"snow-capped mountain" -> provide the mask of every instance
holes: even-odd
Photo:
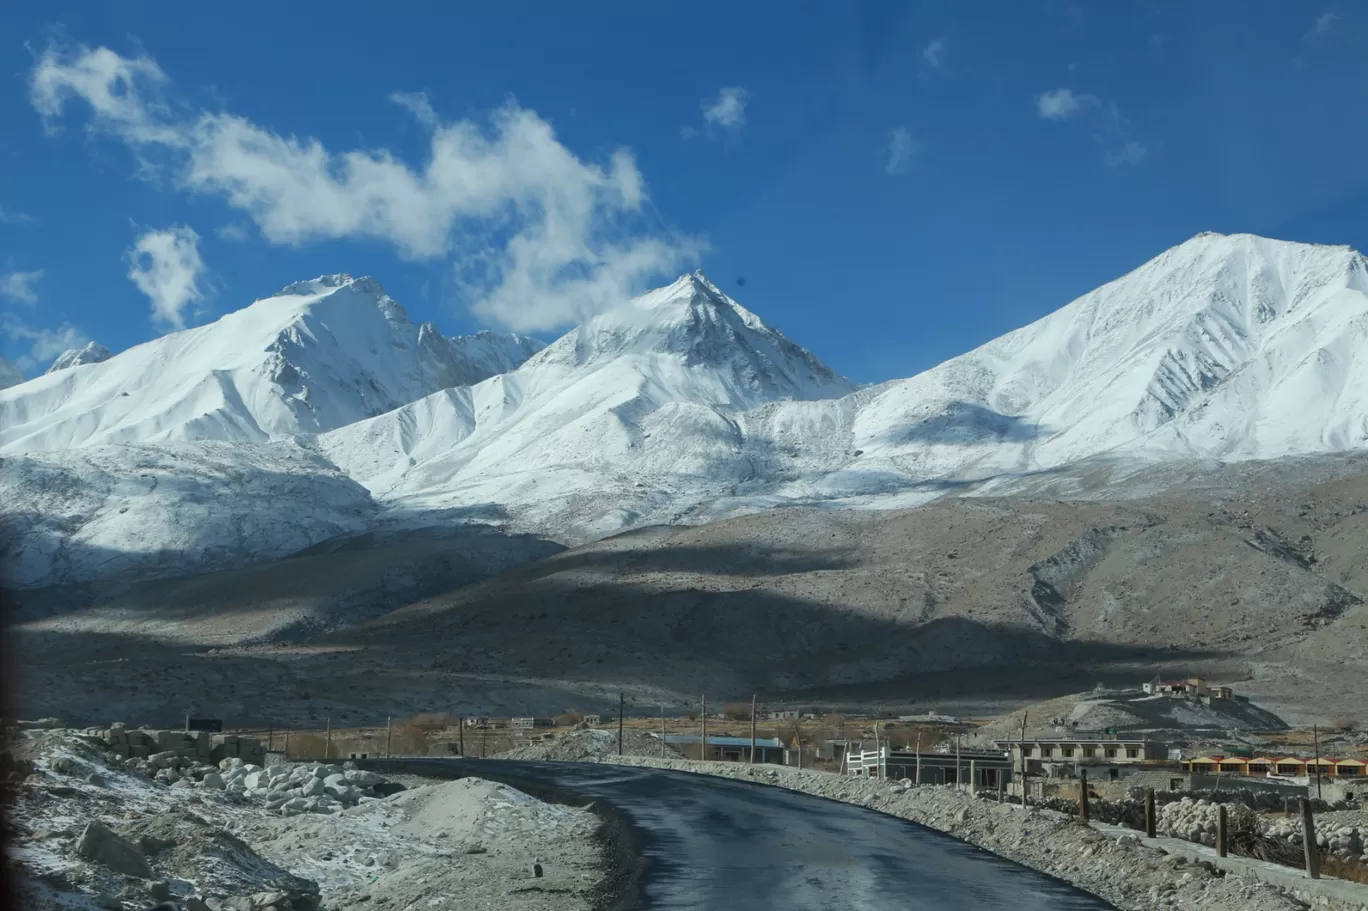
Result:
[[[736,418],[749,410],[779,401],[839,399],[856,387],[731,299],[697,273],[597,317],[559,339],[516,370],[468,388],[445,390],[376,418],[352,424],[317,438],[320,451],[377,495],[410,510],[484,507],[515,524],[575,538],[603,534],[655,517],[675,518],[756,470],[744,452],[745,435]]]
[[[15,365],[6,358],[0,355],[0,389],[8,388],[24,382],[25,378]]]
[[[14,390],[0,392],[0,452],[35,452],[111,443],[212,440],[258,442],[329,430],[383,413],[452,384],[479,381],[540,346],[534,340],[491,336],[465,340],[444,338],[431,324],[415,325],[400,306],[372,279],[335,275],[299,283],[207,325],[164,336],[84,369],[51,372]]]
[[[94,342],[90,342],[80,348],[68,349],[58,356],[45,373],[52,373],[73,367],[89,364],[100,363],[107,360],[112,356],[110,351],[105,347]]]
[[[574,330],[513,372],[466,390],[450,390],[319,437],[320,450],[383,501],[419,509],[494,507],[509,523],[574,540],[646,523],[692,521],[780,505],[886,507],[915,505],[985,479],[1049,469],[1106,451],[1134,459],[1258,458],[1360,447],[1368,437],[1368,262],[1350,249],[1205,233],[1048,316],[912,378],[856,391],[804,351],[771,330],[750,334],[757,321],[698,276],[686,278]]]
[[[1248,459],[1361,448],[1368,442],[1368,260],[1351,249],[1204,233],[1022,329],[910,378],[859,389],[695,273],[596,317],[528,358],[536,343],[483,335],[453,341],[412,323],[374,282],[338,276],[302,283],[210,325],[167,337],[97,364],[44,376],[0,394],[0,453],[95,446],[90,456],[43,455],[74,480],[98,459],[99,489],[136,491],[146,450],[176,440],[227,440],[199,458],[227,466],[236,452],[286,478],[305,477],[322,465],[363,486],[383,514],[409,520],[487,522],[571,543],[644,524],[692,522],[783,505],[883,508],[909,506],[1100,456],[1139,463],[1201,459]],[[279,512],[268,483],[238,493],[237,509]],[[43,473],[24,470],[0,478],[4,487],[31,485]],[[135,441],[118,484],[119,448],[95,445]],[[268,458],[255,452],[259,441],[283,438]],[[332,527],[330,519],[309,524],[310,540]],[[44,500],[37,513],[63,512]],[[106,511],[129,503],[112,496]]]

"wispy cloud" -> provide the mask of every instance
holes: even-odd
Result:
[[[31,216],[22,212],[0,206],[0,224],[25,224],[34,222],[36,220]]]
[[[885,171],[892,175],[900,174],[906,171],[917,149],[917,144],[906,127],[897,127],[891,131],[887,149],[887,156]]]
[[[409,93],[395,92],[389,96],[389,100],[408,111],[421,125],[430,130],[435,129],[441,122],[426,92]]]
[[[251,229],[249,225],[241,222],[235,222],[221,226],[214,231],[220,239],[232,242],[242,242],[251,238]]]
[[[51,125],[76,102],[84,102],[93,131],[121,140],[142,161],[190,192],[217,196],[247,215],[270,244],[299,245],[337,238],[367,238],[387,242],[409,259],[451,258],[458,284],[477,313],[520,331],[547,329],[580,320],[641,290],[647,281],[675,270],[696,255],[700,243],[668,233],[648,207],[645,182],[630,151],[620,148],[600,163],[583,161],[557,140],[549,122],[511,101],[492,113],[486,125],[468,120],[441,121],[425,97],[405,95],[400,103],[430,124],[430,146],[422,167],[412,167],[387,149],[331,151],[317,139],[284,135],[229,112],[189,111],[184,103],[164,103],[173,88],[169,78],[150,57],[126,58],[106,48],[50,48],[39,56],[30,76],[30,101]],[[743,94],[715,111],[719,123],[744,123]]]
[[[11,313],[0,314],[0,330],[9,340],[28,343],[28,351],[14,360],[15,365],[23,374],[31,376],[66,350],[82,347],[91,341],[83,331],[65,321],[56,329],[48,329],[34,326]]]
[[[1079,93],[1067,88],[1059,88],[1035,96],[1034,101],[1038,115],[1043,119],[1058,121],[1082,118],[1093,127],[1097,141],[1102,148],[1104,162],[1113,167],[1137,164],[1149,156],[1151,147],[1134,136],[1128,121],[1123,117],[1117,103],[1088,93]]]
[[[1100,100],[1097,96],[1084,93],[1076,93],[1068,88],[1059,88],[1039,94],[1034,98],[1039,117],[1054,120],[1065,120],[1099,106]]]
[[[207,292],[204,283],[205,267],[198,249],[198,234],[190,227],[176,226],[166,230],[149,230],[138,237],[133,247],[126,253],[129,264],[128,278],[150,299],[152,317],[155,323],[177,329],[185,328],[185,310],[192,303],[202,300]]]
[[[1327,35],[1336,30],[1337,24],[1342,17],[1332,11],[1323,14],[1315,19],[1305,37],[1310,40]]]
[[[937,37],[924,47],[922,51],[922,56],[925,62],[932,67],[938,69],[943,69],[948,61],[949,48],[948,43],[944,37]]]
[[[720,90],[718,97],[714,101],[702,103],[703,118],[706,124],[734,132],[740,130],[745,124],[748,93],[743,87],[727,87]]]
[[[44,269],[29,271],[11,271],[0,276],[0,297],[28,305],[37,304],[38,296],[34,286],[44,275]]]

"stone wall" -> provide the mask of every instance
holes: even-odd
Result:
[[[121,759],[139,758],[144,759],[161,754],[168,754],[203,763],[216,764],[225,759],[240,758],[246,763],[264,764],[266,756],[266,745],[257,739],[238,735],[178,730],[129,729],[118,724],[106,729],[91,729],[84,732],[106,742],[113,753]]]

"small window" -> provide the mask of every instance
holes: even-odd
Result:
[[[1071,746],[1065,746],[1061,748],[1063,757],[1069,758],[1073,757],[1074,753],[1074,748]]]
[[[1084,758],[1091,758],[1095,757],[1096,753],[1095,747],[1089,746],[1084,746],[1082,749]]]
[[[1116,748],[1112,747],[1105,747],[1105,758],[1115,758],[1117,754]]]
[[[1126,758],[1137,758],[1139,754],[1138,748],[1130,747],[1126,748]]]

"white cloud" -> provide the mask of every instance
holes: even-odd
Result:
[[[425,92],[412,93],[394,92],[389,96],[389,100],[405,109],[422,125],[429,130],[434,129],[439,125],[440,119]]]
[[[185,326],[184,310],[190,303],[202,300],[205,294],[203,283],[204,264],[198,250],[198,234],[189,227],[177,226],[164,230],[150,230],[141,235],[127,254],[129,262],[128,278],[150,299],[153,322],[181,329]]]
[[[12,271],[0,277],[0,297],[30,305],[37,303],[38,297],[33,285],[43,277],[44,269],[29,271]]]
[[[65,322],[58,329],[46,329],[33,326],[19,319],[12,314],[0,314],[0,329],[11,341],[22,341],[30,343],[28,352],[16,358],[14,363],[24,375],[32,375],[67,349],[82,347],[90,341],[89,337],[81,330]]]
[[[913,156],[917,149],[917,144],[912,138],[909,130],[904,127],[899,127],[892,130],[887,148],[888,157],[886,162],[885,171],[890,174],[899,174],[904,172],[909,165]]]
[[[937,37],[922,49],[922,55],[925,62],[935,69],[942,69],[947,63],[949,50],[947,40],[943,37]]]
[[[703,115],[705,123],[728,130],[738,131],[745,125],[745,114],[748,92],[742,87],[727,87],[720,90],[717,99],[710,103],[706,102],[702,104]]]
[[[6,209],[0,205],[0,224],[22,224],[31,223],[35,221],[33,217],[25,213],[19,211]]]
[[[1119,166],[1139,163],[1148,155],[1149,150],[1143,143],[1133,140],[1125,140],[1120,147],[1106,153],[1105,157],[1108,164],[1112,166]]]
[[[429,152],[421,167],[412,167],[387,150],[329,151],[318,139],[283,135],[236,115],[204,111],[180,114],[159,102],[170,81],[151,59],[128,60],[104,48],[44,53],[31,76],[31,102],[49,120],[60,116],[71,98],[89,103],[93,128],[119,139],[187,191],[218,196],[249,216],[267,242],[292,246],[336,238],[369,238],[393,244],[400,254],[411,259],[454,258],[470,305],[478,312],[521,331],[547,329],[586,317],[680,266],[696,251],[698,244],[643,227],[646,186],[630,152],[621,149],[602,164],[583,161],[557,140],[549,123],[511,101],[493,113],[487,125],[465,120],[441,123],[425,96],[403,95],[394,98],[421,119],[432,116]]]
[[[1307,35],[1308,39],[1328,34],[1335,30],[1336,23],[1340,20],[1340,16],[1332,11],[1323,14],[1316,19],[1313,24]]]
[[[1093,95],[1076,93],[1067,88],[1060,88],[1037,95],[1035,101],[1039,116],[1046,119],[1057,120],[1065,120],[1087,110],[1098,107],[1100,99]]]
[[[215,232],[220,239],[232,242],[242,242],[251,238],[251,229],[249,225],[242,222],[234,222],[217,228]]]

